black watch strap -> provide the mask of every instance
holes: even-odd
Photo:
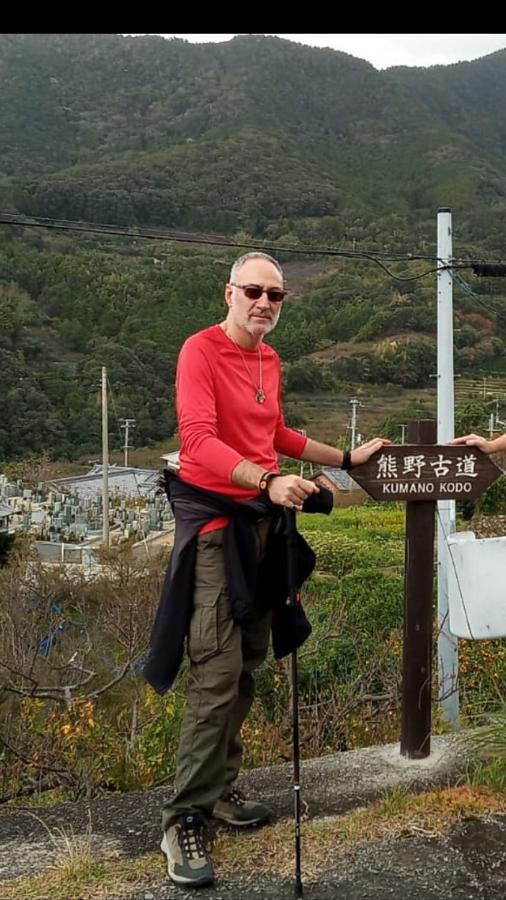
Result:
[[[341,466],[341,469],[348,471],[352,468],[351,451],[347,450],[343,452],[343,458]]]
[[[281,473],[269,471],[265,471],[267,472],[262,473],[258,486],[260,491],[263,493],[266,493],[270,482],[273,478],[278,477]]]

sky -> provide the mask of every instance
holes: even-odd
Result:
[[[330,47],[369,61],[378,69],[395,65],[418,66],[429,66],[439,64],[450,64],[465,60],[472,60],[506,47],[506,34],[305,34],[280,34],[279,37],[316,47]],[[226,34],[179,34],[177,35],[159,35],[167,38],[176,37],[197,43],[226,41],[231,39],[236,35]]]

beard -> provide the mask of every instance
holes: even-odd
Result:
[[[261,322],[259,318],[255,318],[250,314],[240,314],[236,307],[235,312],[235,320],[238,326],[242,328],[251,335],[257,337],[261,337],[272,331],[275,327],[278,321],[281,310],[277,310],[274,314],[263,317]]]

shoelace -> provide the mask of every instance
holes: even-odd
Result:
[[[243,806],[245,802],[245,798],[238,789],[233,788],[223,799],[228,802],[230,802],[235,805],[239,807]]]
[[[197,858],[201,859],[205,857],[209,847],[204,839],[206,827],[201,818],[197,816],[187,816],[180,824],[178,835],[178,842],[184,853],[189,859]]]

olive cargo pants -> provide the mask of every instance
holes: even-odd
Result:
[[[175,779],[175,796],[164,806],[162,824],[164,829],[181,814],[200,810],[211,814],[217,799],[231,787],[239,772],[243,749],[240,730],[253,702],[254,692],[253,671],[265,660],[270,636],[271,611],[262,612],[249,622],[238,625],[233,622],[225,575],[223,548],[224,529],[199,536],[195,572],[194,603],[188,638],[188,653],[190,660],[190,681],[180,739]],[[256,524],[259,561],[263,555],[271,519],[263,519]]]

